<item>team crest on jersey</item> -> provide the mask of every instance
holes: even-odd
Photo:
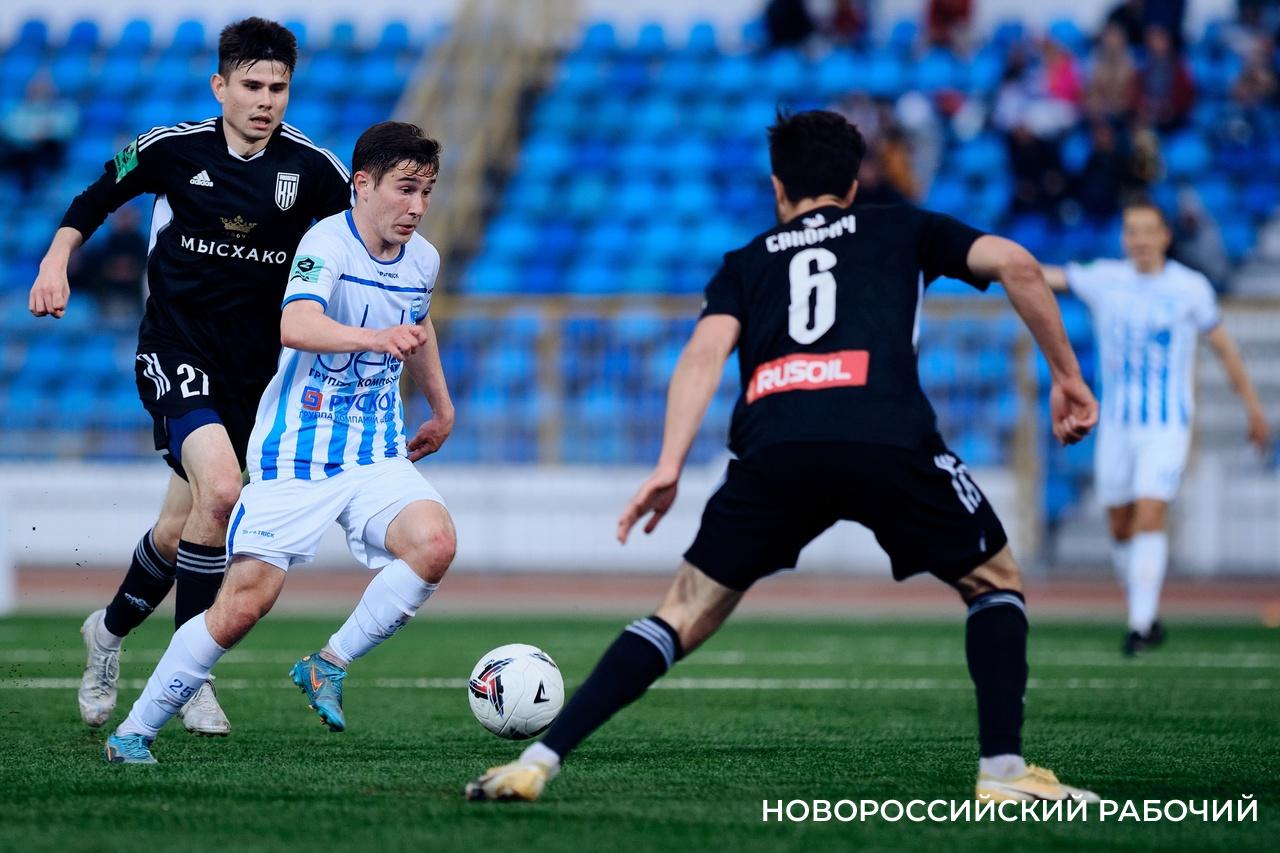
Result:
[[[418,323],[422,316],[423,299],[416,297],[410,302],[410,323]]]
[[[296,173],[278,172],[277,174],[274,199],[277,205],[282,211],[288,211],[294,204],[298,195],[300,176]]]
[[[323,393],[320,389],[309,386],[304,388],[301,400],[302,408],[307,411],[319,411],[323,400]]]

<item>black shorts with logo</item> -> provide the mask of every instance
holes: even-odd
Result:
[[[163,453],[164,459],[179,476],[186,480],[186,473],[170,451],[169,422],[198,409],[212,409],[228,433],[241,468],[245,467],[248,442],[254,425],[257,407],[265,384],[260,387],[229,381],[199,356],[171,348],[150,348],[144,342],[135,359],[135,378],[142,403],[153,419],[155,448]]]
[[[777,443],[765,447],[746,458],[730,460],[725,480],[706,505],[698,534],[684,558],[716,581],[735,590],[746,590],[756,581],[780,569],[795,567],[801,549],[838,520],[852,520],[869,528],[891,559],[895,580],[926,571],[952,584],[997,554],[1008,542],[1004,527],[962,463],[936,435],[922,447],[912,449],[860,442]]]

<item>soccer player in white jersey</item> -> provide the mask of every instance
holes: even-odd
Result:
[[[354,611],[321,650],[297,661],[290,674],[330,730],[343,731],[342,684],[348,664],[396,633],[433,594],[453,559],[456,541],[453,523],[439,495],[410,464],[439,448],[451,432],[454,416],[428,311],[439,266],[437,249],[416,233],[438,173],[440,145],[412,124],[385,121],[364,132],[353,153],[354,208],[316,223],[300,241],[284,296],[278,369],[261,400],[249,445],[250,480],[233,511],[227,546],[231,559],[225,582],[213,606],[180,627],[127,718],[108,739],[104,758],[113,763],[155,763],[149,747],[157,732],[206,681],[214,664],[273,607],[290,567],[313,560],[322,533],[335,520],[344,528],[352,555],[377,572]],[[398,389],[402,366],[425,395],[433,415],[409,439]]]
[[[1189,449],[1193,406],[1195,356],[1198,336],[1204,336],[1221,361],[1231,384],[1246,405],[1249,440],[1262,449],[1269,443],[1269,429],[1255,389],[1249,380],[1237,347],[1223,325],[1213,290],[1205,276],[1167,257],[1172,235],[1158,206],[1140,199],[1124,206],[1122,240],[1126,259],[1045,268],[1046,279],[1055,290],[1074,292],[1090,309],[1095,329],[1102,397],[1095,461],[1096,492],[1108,512],[1114,566],[1128,597],[1128,631],[1123,648],[1126,655],[1136,654],[1164,640],[1157,610],[1168,558],[1167,512],[1177,491]]]

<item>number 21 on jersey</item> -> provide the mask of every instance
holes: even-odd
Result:
[[[834,325],[836,304],[836,281],[831,271],[837,262],[837,256],[829,250],[821,248],[810,248],[799,252],[792,258],[789,267],[790,295],[788,331],[791,338],[801,344],[809,344],[818,340]]]

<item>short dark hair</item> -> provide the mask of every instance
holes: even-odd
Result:
[[[824,195],[844,196],[857,176],[867,145],[858,129],[838,113],[824,110],[814,110],[791,114],[779,110],[775,124],[768,129],[768,137],[772,172],[783,184],[786,196],[792,202]]]
[[[229,24],[220,32],[218,54],[218,73],[225,78],[233,71],[260,61],[277,61],[285,65],[291,74],[295,71],[297,59],[297,39],[291,31],[278,23],[254,16]]]
[[[1134,193],[1124,198],[1122,204],[1122,215],[1132,210],[1150,210],[1155,212],[1165,227],[1169,228],[1169,221],[1162,207],[1150,197],[1139,193]]]
[[[396,121],[385,121],[372,126],[362,133],[355,144],[352,161],[352,173],[363,171],[371,176],[376,185],[383,176],[405,162],[413,164],[417,171],[424,171],[432,175],[438,174],[440,162],[441,145],[437,140],[427,137],[422,129],[414,124]]]

